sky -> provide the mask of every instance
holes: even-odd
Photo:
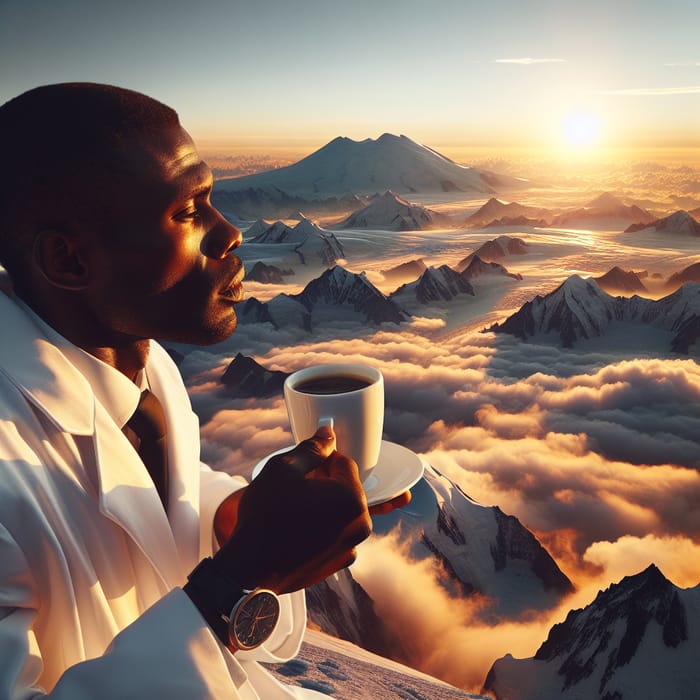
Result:
[[[592,150],[596,148],[630,146],[687,148],[700,146],[700,46],[697,41],[700,13],[698,0],[565,0],[481,0],[256,0],[252,3],[235,0],[123,0],[109,3],[92,0],[0,0],[0,102],[37,85],[65,81],[107,82],[143,91],[177,108],[184,125],[201,145],[230,150],[285,148],[313,149],[340,135],[356,139],[375,138],[385,132],[400,133],[432,146],[454,146]]]

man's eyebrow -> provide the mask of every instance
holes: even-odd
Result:
[[[174,181],[172,183],[172,187],[178,196],[194,196],[192,197],[205,196],[211,192],[213,185],[213,175],[210,168],[205,162],[202,161],[196,165],[189,168]]]

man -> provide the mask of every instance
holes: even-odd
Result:
[[[0,344],[0,698],[169,698],[306,698],[311,692],[279,685],[257,662],[283,660],[296,654],[306,624],[302,589],[354,561],[354,547],[369,534],[371,523],[355,464],[334,451],[334,433],[327,427],[288,453],[270,460],[258,478],[248,486],[199,464],[198,424],[175,366],[154,339],[205,344],[221,341],[236,329],[235,305],[241,298],[242,265],[234,253],[242,236],[209,202],[213,177],[171,109],[139,93],[103,85],[69,84],[35,88],[0,107],[3,169],[0,175],[0,260],[11,278],[0,298],[3,335]],[[146,438],[133,435],[132,417],[146,395],[162,405],[167,426],[167,466],[160,494],[139,450]],[[385,511],[408,501],[406,494],[385,507]],[[247,593],[261,587],[274,593]]]

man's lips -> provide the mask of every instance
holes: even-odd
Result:
[[[219,291],[219,295],[224,297],[234,302],[239,302],[243,300],[244,296],[244,292],[242,284],[244,273],[243,269],[241,269],[228,286]]]

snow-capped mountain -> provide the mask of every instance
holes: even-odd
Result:
[[[255,222],[246,233],[247,242],[253,244],[261,244],[290,245],[301,263],[307,265],[321,264],[326,267],[331,267],[339,260],[344,259],[345,255],[342,245],[331,231],[321,228],[304,216],[294,227],[290,227],[281,221],[270,223],[262,219]]]
[[[480,505],[463,493],[455,484],[432,467],[427,466],[424,479],[412,488],[413,498],[410,506],[381,517],[375,524],[377,534],[398,529],[400,536],[413,542],[412,557],[436,561],[440,572],[441,583],[456,597],[481,596],[484,604],[482,616],[489,623],[504,615],[513,618],[528,611],[550,609],[564,596],[573,590],[572,584],[537,540],[515,517],[504,514],[499,508]],[[324,631],[396,660],[406,661],[402,640],[393,639],[376,613],[368,592],[352,577],[352,567],[311,588],[307,595],[311,619]]]
[[[579,226],[599,228],[604,227],[626,227],[630,224],[639,222],[646,223],[651,223],[655,218],[652,214],[636,205],[627,205],[617,197],[607,191],[586,204],[582,208],[572,209],[554,217],[551,225],[561,227],[575,227]]]
[[[449,217],[418,204],[412,203],[390,191],[373,198],[368,205],[357,211],[338,224],[337,228],[351,228],[374,229],[398,231],[425,230],[440,228],[450,228],[452,223]]]
[[[505,203],[496,198],[490,198],[483,206],[466,218],[463,225],[472,228],[478,228],[493,224],[494,222],[502,219],[515,220],[521,217],[527,220],[534,220],[544,223],[553,216],[549,210],[537,207],[520,204],[516,202]]]
[[[319,277],[314,279],[297,295],[280,294],[265,304],[252,297],[238,306],[237,313],[240,323],[271,323],[275,328],[294,327],[309,331],[321,323],[343,320],[377,324],[388,322],[397,324],[409,319],[409,314],[370,283],[364,273],[355,274],[338,265],[327,270]]]
[[[388,190],[399,193],[471,192],[492,193],[498,190],[523,185],[522,180],[460,165],[426,146],[419,144],[407,137],[385,133],[377,139],[353,140],[346,137],[337,137],[320,149],[293,165],[244,177],[216,181],[214,190],[222,192],[249,190],[260,193],[269,192],[273,195],[280,192],[297,197],[316,199],[331,196],[342,196],[348,193],[371,194]]]
[[[620,294],[625,295],[637,293],[646,293],[647,289],[642,280],[639,274],[632,271],[626,271],[618,266],[615,266],[602,276],[593,278],[604,291],[611,294]]]
[[[682,210],[680,210],[668,216],[651,222],[643,222],[631,225],[624,232],[633,232],[649,230],[670,235],[689,236],[700,236],[700,225],[691,214]]]
[[[555,625],[532,659],[516,659],[509,655],[494,662],[484,685],[484,692],[491,692],[497,700],[573,700],[599,698],[606,700],[656,700],[661,697],[676,700],[697,700],[700,687],[700,585],[690,589],[680,589],[667,580],[655,565],[640,573],[623,578],[620,582],[599,593],[595,600],[585,608],[571,611],[564,622]]]
[[[427,467],[423,480],[432,493],[431,507],[422,513],[422,533],[421,544],[414,547],[414,556],[435,556],[444,565],[444,583],[463,595],[475,592],[487,597],[492,602],[484,616],[516,616],[528,610],[551,608],[563,596],[573,591],[573,586],[548,553],[531,533],[514,516],[506,515],[496,506],[484,506],[472,500],[451,481],[432,467]]]
[[[700,330],[700,284],[689,282],[674,293],[657,301],[634,296],[630,298],[611,296],[603,291],[595,281],[574,275],[552,292],[544,296],[539,295],[502,323],[491,327],[491,331],[508,333],[524,339],[539,335],[557,334],[563,347],[572,347],[577,340],[603,336],[612,324],[625,322],[642,323],[669,331],[672,335],[670,342],[672,351],[686,353]]]
[[[515,255],[524,255],[528,253],[529,249],[527,244],[523,239],[504,235],[486,242],[473,252],[458,262],[455,268],[459,271],[466,269],[469,265],[474,257],[478,256],[482,261],[489,262],[499,261],[505,257]]]
[[[410,305],[413,301],[422,304],[427,304],[439,301],[450,301],[461,295],[475,296],[475,292],[466,275],[456,272],[447,265],[443,265],[438,268],[428,267],[423,273],[418,280],[403,285],[391,294],[390,298],[394,300],[400,305]]]

